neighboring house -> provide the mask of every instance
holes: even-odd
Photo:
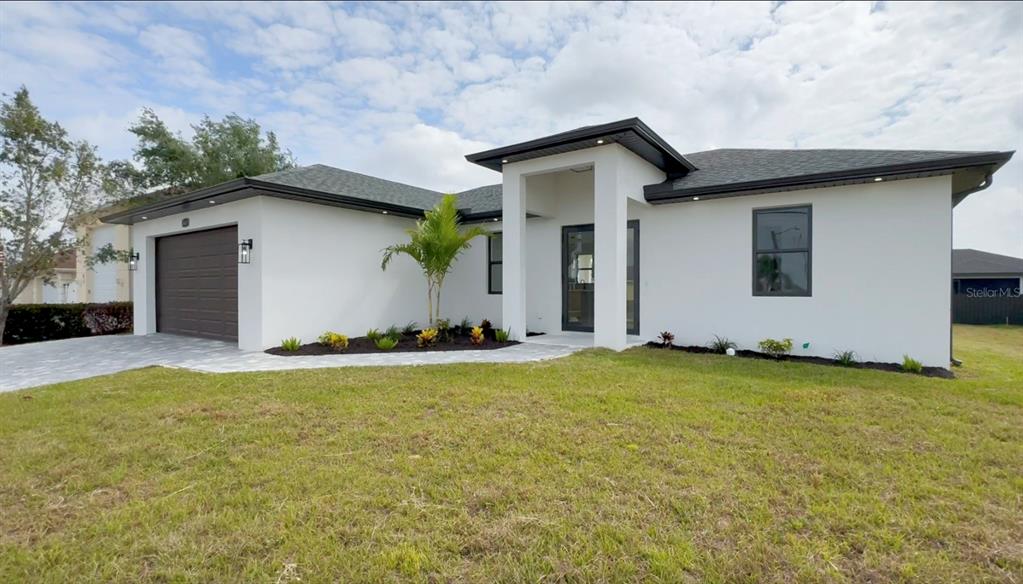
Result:
[[[952,257],[953,285],[953,293],[958,294],[985,296],[1018,295],[1023,283],[1023,259],[971,249],[954,249]]]
[[[953,321],[957,323],[978,324],[1023,324],[1023,259],[969,249],[955,249],[952,256]]]
[[[855,350],[862,360],[900,361],[906,353],[929,365],[947,367],[950,361],[950,301],[952,208],[968,195],[986,187],[1012,152],[722,149],[682,155],[637,118],[580,129],[467,156],[468,160],[502,174],[502,183],[458,193],[465,222],[484,222],[500,235],[476,241],[445,282],[441,312],[450,318],[488,318],[520,339],[528,332],[592,331],[594,345],[623,350],[631,339],[653,339],[662,330],[673,332],[680,344],[704,344],[719,334],[751,349],[763,338],[793,338],[797,354],[831,356],[837,350]],[[328,329],[350,334],[426,317],[425,282],[416,264],[404,257],[381,272],[381,249],[408,239],[405,230],[441,197],[441,193],[316,164],[230,182],[108,215],[105,222],[133,226],[132,247],[141,254],[135,277],[135,334],[169,332],[236,341],[243,350],[262,350],[294,335],[308,341]]]
[[[79,301],[101,303],[119,301],[117,302],[131,301],[131,281],[130,272],[126,263],[120,262],[94,263],[90,268],[87,258],[93,256],[106,245],[110,245],[117,250],[128,250],[131,246],[131,227],[127,225],[107,224],[97,220],[84,223],[78,230],[78,237],[84,241],[84,253],[79,254],[77,265],[77,285],[79,292]]]
[[[14,300],[13,304],[33,304],[44,303],[48,304],[80,302],[80,291],[76,278],[77,253],[73,252],[60,254],[57,259],[52,277],[48,278],[36,277],[29,284]]]

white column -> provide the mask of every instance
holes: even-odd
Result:
[[[595,260],[594,281],[594,346],[623,350],[627,346],[626,335],[627,197],[619,188],[619,162],[615,156],[599,156],[594,166],[594,250]]]
[[[524,340],[526,336],[526,275],[525,230],[526,180],[517,172],[506,166],[503,171],[502,217],[503,275],[502,310],[502,328],[510,331],[510,338],[517,340]]]

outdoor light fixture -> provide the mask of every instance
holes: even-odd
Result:
[[[874,182],[879,182],[883,181],[883,178],[881,177],[875,177],[874,180]]]
[[[146,216],[141,216],[142,221],[143,220],[147,220],[149,218]]]
[[[600,145],[604,143],[604,140],[602,139],[598,139],[596,142],[596,144]]]
[[[140,254],[132,249],[130,252],[128,264],[129,271],[136,271],[138,267],[138,262],[140,258]]]
[[[238,264],[247,264],[251,263],[251,251],[253,247],[253,239],[245,239],[240,242],[239,247]]]
[[[504,159],[500,162],[502,162],[502,164],[508,163],[509,161],[508,159]]]
[[[494,222],[498,222],[499,220],[499,218],[493,218],[492,221]]]
[[[388,214],[388,211],[387,210],[383,210],[382,213],[382,214],[386,214],[384,215]]]
[[[701,197],[695,196],[691,199],[694,201],[699,201]]]
[[[209,200],[209,204],[215,204],[216,201],[214,200]]]

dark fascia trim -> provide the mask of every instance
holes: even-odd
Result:
[[[973,272],[953,273],[952,275],[953,279],[989,279],[994,278],[998,279],[1023,278],[1023,271],[1011,271],[1007,272]]]
[[[170,210],[183,205],[226,194],[241,194],[229,202],[255,196],[270,196],[365,211],[384,212],[398,216],[415,218],[422,217],[424,213],[423,209],[398,205],[355,197],[334,194],[247,178],[239,178],[222,184],[209,187],[146,205],[133,208],[103,217],[101,221],[107,223],[133,224],[141,220],[139,216]],[[175,213],[162,213],[161,216]]]
[[[687,171],[696,170],[696,166],[675,149],[637,117],[614,122],[581,128],[507,146],[471,154],[464,156],[468,161],[501,173],[504,159],[519,158],[515,161],[528,159],[521,156],[535,150],[567,145],[585,140],[592,140],[623,132],[631,131],[655,148],[662,151],[665,155],[679,163]]]
[[[991,174],[1006,163],[1015,151],[1003,152],[989,152],[973,155],[932,161],[890,165],[763,180],[685,189],[674,189],[672,180],[644,187],[644,198],[651,203],[662,203],[673,202],[697,196],[706,199],[808,188],[870,182],[877,178],[913,178],[946,174],[959,169],[991,165]]]

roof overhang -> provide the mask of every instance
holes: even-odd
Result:
[[[240,178],[234,180],[149,204],[127,209],[101,218],[102,222],[129,225],[166,216],[204,209],[256,196],[266,196],[364,211],[384,213],[413,218],[423,217],[423,210],[415,208],[302,188],[261,181],[250,178]]]
[[[466,160],[501,173],[504,164],[528,160],[616,143],[628,149],[672,177],[681,176],[697,168],[637,117],[624,120],[581,128],[512,145],[467,155]]]
[[[1007,162],[1015,152],[988,152],[959,157],[920,162],[880,166],[747,182],[682,189],[675,189],[671,180],[643,187],[646,201],[655,204],[671,203],[818,188],[947,175],[970,170],[981,170],[983,178],[953,193],[954,203],[958,203],[967,195],[990,185],[991,175]]]

